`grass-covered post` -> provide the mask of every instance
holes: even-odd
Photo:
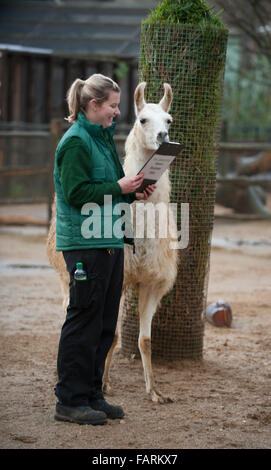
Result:
[[[210,247],[213,224],[215,198],[217,145],[219,135],[224,71],[228,31],[218,17],[214,16],[202,0],[164,0],[142,24],[139,67],[139,80],[147,82],[146,94],[148,102],[157,102],[161,99],[164,81],[171,84],[174,95],[171,111],[173,122],[170,132],[170,140],[184,143],[185,148],[178,160],[172,165],[170,175],[172,187],[171,202],[176,203],[178,208],[178,230],[181,231],[181,203],[189,203],[189,242],[186,248],[179,250],[179,264],[177,281],[173,290],[163,300],[161,306],[154,316],[152,326],[152,355],[167,359],[198,359],[202,358],[206,300],[209,272]],[[127,353],[135,353],[137,349],[138,322],[136,293],[131,290],[125,302],[124,316],[122,324],[122,350]]]

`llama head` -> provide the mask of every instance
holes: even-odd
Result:
[[[162,142],[169,141],[168,130],[173,118],[168,112],[169,111],[173,96],[172,90],[170,85],[164,82],[164,96],[158,104],[150,103],[146,103],[144,97],[144,90],[147,82],[141,82],[137,87],[134,94],[135,111],[136,117],[135,127],[137,138],[144,149],[156,150]]]

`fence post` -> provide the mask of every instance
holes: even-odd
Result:
[[[49,150],[50,148],[48,175],[48,227],[49,227],[52,214],[52,205],[54,197],[54,182],[53,178],[54,166],[54,158],[57,145],[62,136],[63,132],[63,123],[62,119],[52,119],[50,123],[50,141]]]

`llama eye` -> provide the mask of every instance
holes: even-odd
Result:
[[[145,119],[141,119],[140,122],[143,126],[145,124],[147,120]]]
[[[172,122],[172,120],[168,119],[167,122],[169,124],[173,123]]]

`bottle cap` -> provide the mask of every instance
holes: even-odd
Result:
[[[82,262],[78,262],[77,264],[76,262],[76,268],[79,269],[83,269],[83,263]]]

